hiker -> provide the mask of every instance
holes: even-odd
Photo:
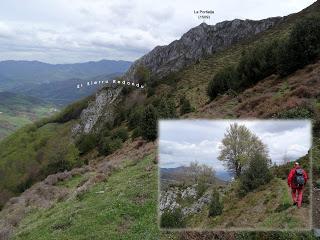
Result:
[[[297,205],[299,209],[301,207],[303,191],[303,189],[307,181],[308,177],[308,176],[305,170],[304,170],[300,167],[298,162],[295,162],[294,164],[294,168],[292,168],[288,176],[288,185],[291,189],[292,195],[293,205]]]

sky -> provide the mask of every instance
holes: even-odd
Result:
[[[105,59],[120,60],[128,60],[132,61],[140,57],[158,45],[166,45],[178,38],[189,29],[198,25],[202,22],[194,13],[195,10],[213,10],[214,14],[205,23],[212,24],[226,20],[238,19],[261,19],[276,16],[282,16],[299,11],[312,4],[316,0],[241,0],[196,0],[167,0],[157,1],[135,0],[129,1],[123,0],[1,0],[0,13],[0,60],[36,60],[51,63],[69,63],[91,61]]]
[[[269,155],[273,163],[282,164],[285,156],[291,161],[306,155],[311,146],[311,122],[307,120],[218,120],[161,120],[159,123],[159,146],[160,168],[170,168],[182,166],[188,166],[192,161],[196,161],[202,164],[206,164],[212,167],[217,171],[226,171],[221,161],[217,160],[220,151],[219,147],[226,131],[230,124],[237,122],[238,124],[245,125],[249,130],[257,135],[268,148]]]

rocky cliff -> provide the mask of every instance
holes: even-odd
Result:
[[[257,21],[236,19],[231,21],[225,21],[218,23],[215,25],[209,25],[203,23],[196,27],[191,29],[178,40],[174,41],[168,45],[164,46],[156,46],[153,50],[134,62],[133,64],[124,76],[126,80],[134,81],[134,74],[137,66],[142,65],[146,67],[151,73],[151,74],[161,78],[167,75],[168,73],[178,71],[184,67],[206,56],[224,49],[236,43],[247,39],[272,27],[282,21],[283,18],[279,17],[275,17]]]
[[[122,87],[113,86],[105,88],[100,90],[96,93],[94,101],[90,102],[87,108],[83,110],[80,116],[80,121],[73,127],[72,131],[74,135],[80,134],[82,133],[87,134],[92,132],[102,124],[108,122],[113,122],[114,118],[114,107],[119,98],[118,98],[121,91]]]

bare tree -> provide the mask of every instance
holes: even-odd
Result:
[[[190,177],[192,182],[197,184],[201,182],[201,183],[210,184],[214,183],[214,172],[213,168],[205,164],[201,164],[201,165],[196,161],[192,162],[191,162],[189,166],[187,175]]]
[[[287,153],[287,150],[285,150],[284,155],[282,160],[284,165],[290,162],[290,160]]]

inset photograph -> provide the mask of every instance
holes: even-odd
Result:
[[[159,218],[160,228],[165,229],[231,230],[310,230],[312,225],[311,216],[311,158],[310,151],[312,144],[311,121],[305,120],[160,120],[159,125]]]

